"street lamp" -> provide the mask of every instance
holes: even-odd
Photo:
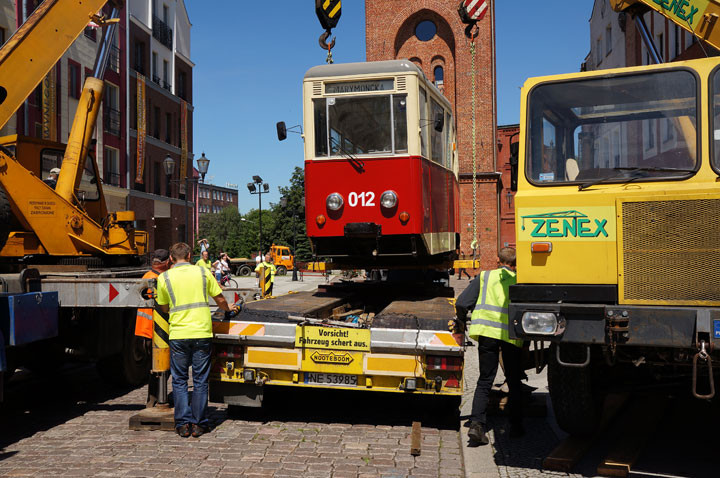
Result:
[[[305,198],[304,195],[301,199],[300,210],[293,209],[291,212],[293,219],[293,268],[292,281],[298,281],[297,267],[296,263],[297,249],[297,233],[296,226],[297,218],[298,214],[304,211],[305,205]],[[282,207],[286,207],[288,203],[288,199],[287,196],[283,196],[280,202]]]
[[[186,186],[184,198],[185,198],[185,242],[190,246],[189,233],[189,211],[188,196],[190,189],[190,183],[197,183],[199,182],[198,178],[191,178],[186,174],[185,180],[181,179],[174,180],[169,178],[173,175],[176,162],[168,153],[163,162],[164,171],[170,182],[179,183],[184,181]],[[198,171],[201,175],[201,180],[204,184],[204,179],[208,169],[210,160],[205,155],[203,151],[201,158],[197,159],[198,167]],[[184,172],[179,173],[183,174]]]
[[[264,182],[260,176],[254,175],[252,178],[253,182],[246,184],[250,194],[257,194],[259,197],[259,217],[258,221],[259,229],[259,250],[262,255],[262,205],[261,198],[263,193],[269,193],[269,184]]]

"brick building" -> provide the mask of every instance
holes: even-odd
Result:
[[[460,218],[461,250],[470,254],[473,237],[473,177],[477,180],[477,234],[482,268],[494,267],[500,238],[501,174],[497,170],[495,80],[494,7],[491,1],[489,11],[479,23],[479,35],[476,41],[475,72],[476,102],[476,165],[473,169],[472,118],[472,77],[470,44],[464,33],[465,28],[457,12],[458,0],[366,0],[366,55],[368,61],[407,58],[422,68],[426,76],[438,85],[452,104],[455,114],[460,170]]]
[[[198,212],[200,215],[205,214],[215,214],[220,213],[225,207],[238,207],[238,192],[237,188],[217,186],[212,184],[200,184],[198,192]]]

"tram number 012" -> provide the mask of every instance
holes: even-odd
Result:
[[[350,207],[355,207],[359,205],[362,207],[370,207],[375,206],[374,200],[375,196],[374,192],[369,191],[367,192],[362,192],[358,193],[354,192],[350,192],[348,196],[348,203]]]

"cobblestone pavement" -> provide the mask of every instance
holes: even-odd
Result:
[[[352,394],[330,391],[324,394],[289,391],[266,395],[267,408],[261,411],[245,410],[231,419],[225,406],[212,405],[213,431],[199,438],[184,439],[171,432],[128,430],[128,418],[142,408],[146,392],[144,387],[129,392],[105,387],[92,367],[83,365],[43,380],[20,372],[9,389],[0,416],[3,432],[0,436],[0,476],[118,476],[133,477],[182,476],[204,477],[265,476],[287,477],[296,476],[370,477],[385,476],[463,476],[463,469],[456,415],[450,413],[444,423],[423,425],[422,455],[418,457],[409,455],[411,422],[422,418],[423,404],[407,406],[403,396],[382,400],[364,393]]]

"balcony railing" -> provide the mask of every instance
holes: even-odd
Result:
[[[119,48],[115,46],[111,46],[109,54],[108,63],[108,68],[115,72],[118,73],[120,72],[120,52]]]
[[[161,81],[159,77],[155,75],[152,75],[152,81],[157,84],[160,85],[161,83]]]
[[[168,91],[171,91],[171,84],[169,83],[165,80],[163,80],[162,83],[162,87]]]
[[[137,72],[143,75],[145,75],[145,69],[142,63],[138,62],[134,65],[133,69]]]
[[[105,171],[103,180],[105,184],[116,186],[120,187],[120,178],[121,178],[119,173],[110,171]]]
[[[153,31],[153,37],[166,47],[171,50],[173,49],[173,30],[166,23],[156,16],[153,16],[153,23],[152,27]]]
[[[120,113],[118,110],[108,107],[104,107],[104,131],[110,134],[118,136],[120,135],[121,117]]]

